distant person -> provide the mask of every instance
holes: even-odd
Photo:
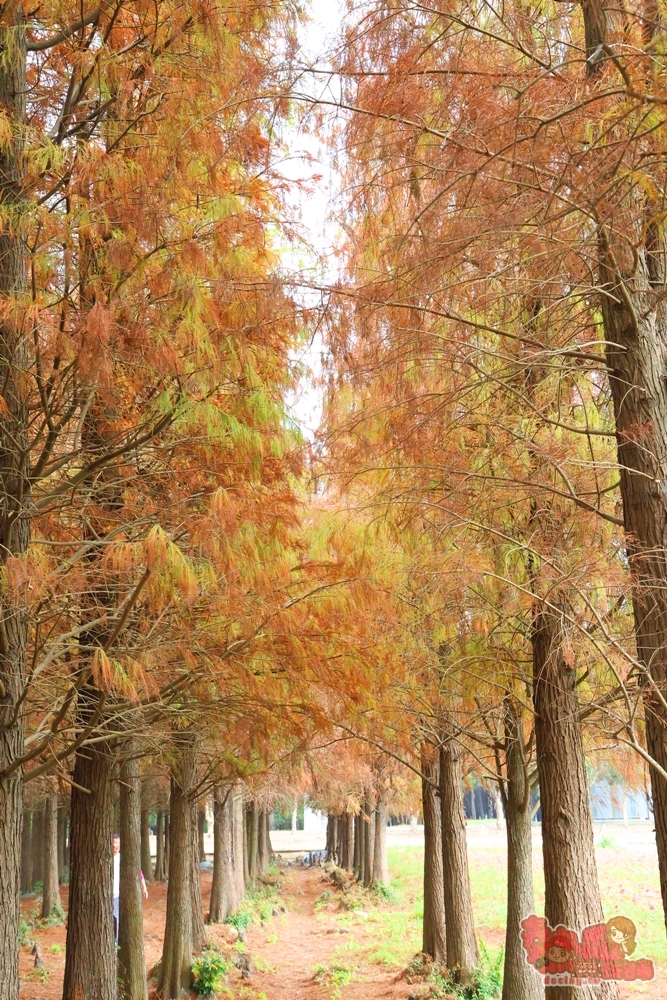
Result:
[[[113,871],[113,905],[114,937],[116,945],[118,945],[119,907],[120,885],[120,838],[118,834],[113,834],[112,839]],[[143,898],[148,900],[148,892],[143,872],[144,871],[140,871],[140,879]]]

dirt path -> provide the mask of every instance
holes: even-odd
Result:
[[[278,912],[263,924],[251,924],[246,930],[246,952],[252,958],[253,969],[249,979],[244,980],[236,969],[231,972],[229,985],[238,1000],[322,1000],[342,995],[347,1000],[405,1000],[411,991],[405,980],[398,981],[396,971],[354,961],[354,971],[350,974],[340,956],[340,949],[351,943],[360,949],[373,938],[363,926],[352,931],[339,926],[340,917],[336,900],[318,911],[316,905],[329,885],[320,869],[292,868],[285,877],[282,898],[286,906],[286,913]],[[46,971],[35,970],[29,946],[21,948],[21,1000],[61,1000],[65,958],[65,927],[61,925],[32,931],[31,939],[39,941]],[[149,900],[144,905],[144,939],[147,969],[151,968],[160,959],[166,907],[166,884],[149,886]],[[211,938],[224,946],[229,941],[229,928],[224,925],[208,927]],[[36,897],[23,898],[22,909],[27,920],[37,908]],[[204,874],[202,884],[205,908],[210,894],[210,875]],[[344,977],[341,985],[335,976]]]
[[[270,921],[266,928],[249,929],[247,937],[248,950],[259,966],[253,975],[253,988],[263,991],[268,1000],[326,1000],[336,993],[336,984],[330,972],[324,972],[316,979],[315,970],[323,965],[328,970],[345,967],[345,950],[350,944],[361,949],[373,937],[365,928],[356,926],[353,931],[340,926],[336,899],[317,912],[316,904],[324,892],[332,887],[320,869],[296,869],[289,875],[289,911]],[[404,979],[399,981],[396,969],[389,970],[378,965],[364,966],[355,961],[352,980],[340,987],[344,1000],[371,1000],[407,998],[411,989]]]

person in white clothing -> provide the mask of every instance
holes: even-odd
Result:
[[[119,909],[120,885],[120,838],[118,834],[113,834],[112,839],[113,871],[113,906],[114,936],[116,945],[118,945]],[[143,872],[144,871],[140,871],[140,879],[143,898],[148,900],[148,892]]]

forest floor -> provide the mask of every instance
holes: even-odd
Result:
[[[227,924],[208,927],[212,943],[231,959],[244,953],[250,960],[251,976],[244,980],[236,967],[230,971],[227,986],[234,1000],[404,1000],[421,992],[419,985],[407,981],[405,970],[420,947],[422,903],[421,882],[423,851],[407,831],[403,837],[397,832],[391,839],[404,846],[389,847],[391,890],[382,896],[356,887],[342,895],[320,867],[283,866],[251,895],[243,907],[251,920],[242,943],[233,941],[237,932]],[[596,834],[598,867],[605,913],[630,915],[638,927],[638,954],[654,959],[657,979],[650,983],[622,984],[621,999],[667,1000],[667,949],[652,838],[634,829],[627,838],[620,832]],[[505,912],[505,870],[504,831],[470,823],[469,848],[473,900],[477,929],[486,952],[484,965],[490,977],[500,958]],[[60,1000],[65,956],[65,926],[40,927],[34,918],[38,897],[23,898],[26,937],[39,942],[46,970],[35,970],[28,943],[21,950],[21,1000]],[[151,969],[160,958],[166,907],[166,884],[149,886],[150,898],[144,905],[144,935],[147,969]],[[536,912],[543,912],[543,886],[539,837],[535,843]],[[210,890],[210,875],[203,872],[202,883],[205,908]]]

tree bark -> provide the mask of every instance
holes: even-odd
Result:
[[[644,284],[645,291],[632,296],[636,316],[631,315],[624,298],[616,302],[606,302],[607,294],[601,296],[608,364],[611,373],[609,380],[614,405],[627,552],[633,581],[633,608],[638,658],[644,669],[646,744],[649,754],[663,770],[667,771],[667,712],[662,701],[667,693],[667,595],[664,582],[667,577],[667,499],[663,485],[667,480],[667,406],[665,400],[664,340],[667,323],[665,304],[650,286],[643,253],[639,256],[637,283]],[[649,767],[663,908],[667,922],[667,780],[653,767]],[[601,270],[609,295],[620,295],[611,268],[603,266]],[[642,428],[641,438],[637,435],[636,428]]]
[[[231,904],[232,912],[235,912],[244,896],[245,890],[244,856],[243,801],[243,794],[240,787],[237,783],[232,790],[232,860],[234,876],[235,891],[233,900]]]
[[[387,848],[386,831],[387,825],[386,804],[381,794],[378,799],[374,815],[374,844],[372,881],[387,886],[389,885],[389,876],[387,858]]]
[[[258,848],[259,856],[259,870],[260,874],[265,874],[268,870],[270,863],[270,843],[268,823],[268,813],[263,809],[259,814],[259,844]]]
[[[58,810],[58,828],[57,832],[58,838],[58,865],[59,881],[61,885],[64,881],[67,864],[66,859],[66,847],[68,816],[68,811],[66,806],[60,806]]]
[[[0,150],[0,203],[6,218],[14,218],[14,224],[4,223],[0,235],[0,296],[8,307],[0,324],[0,385],[5,407],[0,434],[0,564],[27,551],[30,532],[30,510],[28,426],[28,335],[11,306],[12,300],[23,300],[27,285],[27,244],[20,219],[25,175],[23,152],[26,105],[26,48],[22,5],[18,4],[4,10],[0,32],[0,104],[6,116],[9,132]],[[22,707],[26,678],[27,613],[21,593],[3,593],[0,604],[2,635],[0,659],[0,989],[3,1000],[17,1000],[19,992],[18,955],[22,815],[23,811],[23,770],[17,764],[24,752],[24,712]]]
[[[371,797],[367,796],[364,802],[363,839],[363,875],[362,882],[365,887],[369,887],[372,884],[373,874],[374,832],[374,811]]]
[[[165,1000],[172,1000],[181,996],[182,991],[189,991],[191,986],[191,968],[193,957],[192,883],[192,860],[195,849],[193,842],[192,805],[191,798],[195,784],[195,753],[191,740],[185,735],[178,762],[172,768],[169,822],[169,878],[167,896],[167,913],[162,957],[158,978],[160,991]]]
[[[250,826],[249,811],[248,807],[244,806],[243,811],[243,869],[244,885],[248,885],[250,881],[250,846],[249,842],[250,834]]]
[[[154,875],[155,881],[165,881],[164,851],[164,812],[160,810],[157,812],[156,833],[156,861]]]
[[[351,812],[346,812],[343,817],[343,821],[346,829],[345,836],[345,851],[341,861],[341,866],[351,872],[353,868],[354,848],[354,816]]]
[[[140,846],[141,860],[141,869],[148,884],[153,884],[153,870],[150,847],[150,835],[149,816],[150,814],[148,809],[142,809],[140,818],[141,830]],[[122,814],[122,800],[121,802],[121,816]]]
[[[62,911],[59,888],[58,865],[58,796],[56,792],[50,792],[46,799],[44,817],[44,868],[42,906],[41,915],[42,919],[61,915]]]
[[[132,739],[125,742],[123,749],[126,758],[121,765],[120,776],[120,893],[118,930],[119,952],[119,995],[122,1000],[147,1000],[147,986],[144,953],[142,900],[140,878],[140,869],[146,873],[142,863],[142,828],[146,811],[141,809],[141,788],[137,755],[137,740]]]
[[[258,850],[259,828],[259,812],[256,802],[253,800],[250,806],[248,817],[249,818],[248,841],[248,875],[251,882],[256,880],[258,873]]]
[[[198,843],[199,861],[206,861],[205,842],[206,809],[204,804],[200,804],[197,815],[198,828]]]
[[[353,870],[356,877],[359,881],[362,881],[363,871],[363,833],[361,812],[354,816],[353,856]]]
[[[233,802],[231,788],[218,785],[214,790],[213,808],[214,812],[214,853],[212,885],[207,923],[223,922],[234,910],[235,890],[235,881],[233,867]]]
[[[446,926],[444,896],[443,863],[443,854],[441,828],[441,815],[437,789],[439,778],[439,768],[437,755],[424,753],[421,760],[422,782],[422,807],[424,822],[424,900],[422,951],[432,957],[434,961],[444,964],[446,960]]]
[[[470,887],[462,780],[461,747],[452,740],[448,740],[439,751],[442,843],[447,947],[447,964],[459,982],[466,984],[472,980],[472,972],[479,960],[474,925]]]
[[[533,691],[535,714],[536,748],[541,797],[543,854],[545,878],[545,916],[553,928],[560,924],[579,932],[587,925],[601,922],[603,918],[596,868],[592,820],[589,802],[584,753],[576,686],[576,671],[566,663],[563,655],[561,618],[556,610],[545,609],[535,615],[532,634],[533,660]],[[609,981],[598,986],[565,986],[549,987],[549,1000],[606,1000],[618,997],[618,987]]]
[[[206,942],[206,933],[204,919],[201,886],[200,854],[200,844],[198,832],[199,828],[199,811],[196,802],[193,802],[191,814],[192,832],[191,875],[192,919],[192,945],[194,954],[200,954]]]
[[[164,879],[168,881],[170,868],[170,842],[171,822],[170,809],[168,809],[165,814],[164,821],[165,825],[164,830]]]
[[[508,698],[505,702],[504,711],[506,771],[507,776],[505,802],[507,849],[507,919],[502,1000],[540,1000],[545,996],[540,975],[527,963],[520,934],[520,922],[534,911],[530,793],[530,786],[525,758],[523,725],[512,700]]]
[[[63,1000],[116,1000],[116,959],[113,929],[113,883],[111,842],[112,824],[114,759],[108,745],[99,742],[93,746],[83,747],[76,753],[71,805],[71,834],[70,879]],[[92,700],[97,702],[97,691],[83,693]]]
[[[33,886],[39,883],[43,884],[44,876],[44,808],[43,807],[33,812],[33,818],[31,842],[32,850]]]
[[[31,892],[34,884],[33,869],[33,856],[31,840],[32,834],[32,810],[26,810],[23,814],[23,821],[21,843],[21,892],[27,893]]]

